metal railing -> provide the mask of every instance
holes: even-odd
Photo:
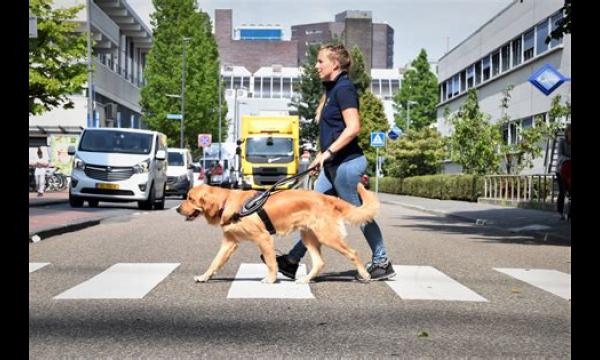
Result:
[[[555,203],[557,195],[555,191],[555,186],[556,176],[553,174],[535,174],[533,175],[490,175],[484,176],[484,195],[481,199],[492,200],[500,200],[516,202],[543,203]]]

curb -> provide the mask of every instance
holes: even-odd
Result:
[[[505,232],[508,232],[512,234],[517,234],[528,235],[548,243],[566,243],[570,244],[571,240],[567,237],[549,232],[539,231],[512,231],[499,225],[489,225],[485,219],[475,219],[459,215],[457,215],[440,210],[433,210],[419,206],[396,201],[387,201],[395,204],[434,215],[443,216],[478,225],[484,225],[488,228]]]
[[[67,224],[49,228],[40,230],[36,232],[29,232],[29,243],[35,243],[53,236],[75,231],[100,224],[103,219],[94,219],[90,220],[86,220]]]
[[[49,205],[59,204],[68,203],[68,199],[50,199],[41,201],[33,202],[29,202],[29,207],[39,207]]]

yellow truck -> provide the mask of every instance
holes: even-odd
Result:
[[[286,177],[298,174],[299,162],[299,116],[257,116],[243,115],[242,120],[239,148],[242,188],[262,190],[269,188],[279,180]],[[280,186],[284,189],[292,187],[296,183],[292,182]]]

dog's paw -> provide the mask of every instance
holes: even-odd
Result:
[[[209,277],[205,275],[200,275],[198,276],[194,276],[194,281],[197,282],[207,282],[209,279]]]
[[[296,284],[307,284],[312,280],[307,276],[303,276],[305,277],[300,278],[295,281]]]
[[[267,284],[271,284],[276,283],[276,278],[277,277],[273,278],[266,277],[261,280],[261,283]]]

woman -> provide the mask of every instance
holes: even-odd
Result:
[[[325,194],[337,196],[357,206],[361,204],[357,191],[357,185],[367,166],[367,160],[358,144],[357,137],[360,131],[360,122],[358,96],[354,86],[348,77],[348,73],[351,63],[350,55],[343,45],[325,45],[320,48],[315,66],[326,90],[316,111],[316,119],[319,124],[320,151],[309,167],[317,165],[320,171],[314,190]],[[381,280],[391,278],[395,273],[387,255],[381,231],[376,222],[374,221],[360,227],[372,251],[372,262],[366,266],[373,280]],[[307,251],[302,241],[298,241],[288,254],[277,257],[279,272],[294,279],[300,261]]]

